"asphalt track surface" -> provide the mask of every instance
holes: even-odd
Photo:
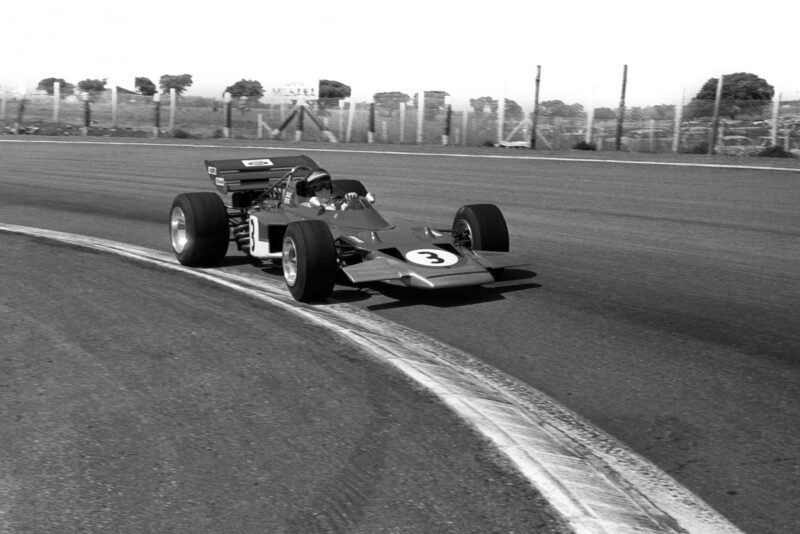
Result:
[[[460,204],[491,201],[501,206],[510,224],[512,250],[531,259],[531,268],[513,270],[495,287],[434,295],[404,290],[337,288],[332,301],[360,307],[458,347],[547,394],[648,458],[747,532],[795,532],[800,520],[798,413],[798,326],[800,237],[800,176],[796,171],[636,165],[614,163],[308,151],[312,157],[337,175],[361,179],[378,197],[378,208],[392,219],[447,225]],[[200,161],[264,153],[229,147],[183,148],[119,145],[2,144],[0,221],[85,234],[167,251],[165,219],[171,199],[180,191],[211,190]],[[54,249],[53,245],[2,236],[14,281],[22,271],[29,284],[7,303],[23,302],[38,280],[49,280],[37,294],[41,329],[61,313],[65,325],[52,335],[96,324],[95,335],[119,328],[120,321],[100,319],[127,296],[126,310],[145,309],[145,288],[152,284],[154,294],[165,282],[150,272],[145,279],[131,275],[130,266],[86,269],[112,260]],[[477,503],[448,504],[457,518],[465,510],[478,510],[499,533],[538,524],[545,532],[558,526],[543,506],[444,413],[411,419],[401,410],[407,433],[426,436],[445,423],[453,441],[436,443],[444,459],[458,452],[457,465],[408,464],[413,472],[463,472],[444,493],[461,495],[472,486]],[[125,338],[156,329],[155,347],[183,346],[186,340],[164,338],[164,331],[183,332],[210,320],[203,332],[213,331],[218,317],[196,312],[233,301],[222,296],[200,308],[193,299],[212,298],[207,287],[197,292],[195,282],[171,279],[161,293],[174,289],[174,309],[132,327]],[[363,382],[314,375],[306,384],[333,384],[315,398],[365,399],[362,409],[373,415],[382,407],[418,402],[411,394],[391,403],[365,385],[379,377],[400,389],[415,390],[359,361]],[[176,407],[173,421],[118,422],[122,451],[136,436],[145,441],[186,420],[179,442],[190,445],[205,420],[202,408],[194,420]],[[216,356],[231,381],[214,392],[231,390],[244,397],[258,386],[237,385],[237,368],[269,373],[246,348],[258,345],[259,335],[241,341],[240,364]],[[59,298],[72,302],[96,282],[110,293],[94,305],[92,323],[59,311],[47,296],[71,289]],[[137,502],[155,506],[141,485],[138,501],[96,499],[99,519],[127,517],[133,530],[145,520],[133,512]],[[406,531],[488,531],[466,515],[461,525],[446,528],[427,522],[449,514],[410,514],[421,522]],[[254,456],[253,448],[225,449],[225,425],[213,425],[211,443],[231,462]],[[202,342],[236,344],[259,328],[234,328],[241,315],[227,310],[218,319],[236,336]],[[159,368],[128,366],[126,393],[156,387],[147,382]],[[202,525],[196,515],[179,513],[166,502],[159,517],[177,527]],[[0,393],[20,404],[14,416],[38,413],[26,404],[37,396],[33,388]],[[112,389],[76,379],[67,396],[89,391],[110,402]],[[278,512],[287,529],[312,505]],[[378,499],[344,512],[362,511],[353,522],[372,519]],[[42,458],[60,459],[55,440],[38,444]],[[339,459],[354,451],[340,426],[333,426],[345,445],[330,455]],[[3,451],[23,452],[30,443],[2,437]],[[184,387],[195,389],[206,375],[173,366],[173,375],[200,376]],[[288,345],[303,346],[304,335],[289,324]],[[232,263],[230,267],[277,278],[280,273]],[[336,367],[351,363],[344,348],[333,357]],[[129,276],[146,282],[130,287],[113,283]],[[37,459],[22,462],[35,481]],[[98,443],[87,430],[81,452]],[[81,515],[64,500],[62,517]],[[185,324],[161,330],[163,317]],[[225,404],[219,399],[201,406],[213,412]],[[304,403],[286,387],[287,404]],[[162,402],[186,398],[163,390]],[[61,369],[60,373],[85,378],[79,369]],[[358,408],[347,408],[344,416],[359,420]],[[230,508],[226,508],[205,521],[221,520]],[[253,407],[241,417],[257,417],[262,411]],[[89,409],[77,420],[92,425]],[[127,468],[132,473],[146,465],[133,461]],[[211,365],[192,362],[184,348],[182,364]],[[403,514],[384,516],[389,526]],[[14,384],[28,384],[21,370]],[[0,495],[16,494],[6,483]],[[119,344],[108,339],[110,356]],[[241,506],[259,507],[244,497]],[[29,426],[29,440],[39,435]],[[424,443],[417,451],[436,449]],[[360,425],[364,437],[373,431]]]

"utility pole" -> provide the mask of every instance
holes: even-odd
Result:
[[[535,93],[534,106],[532,114],[531,136],[530,145],[532,150],[535,150],[536,146],[539,100],[540,87],[541,73],[541,65],[537,65],[537,73],[535,81]]]
[[[618,112],[617,120],[616,143],[616,150],[621,151],[621,140],[623,132],[623,127],[625,110],[627,75],[628,66],[624,65],[623,72],[623,77],[620,101]]]

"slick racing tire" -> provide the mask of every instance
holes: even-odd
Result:
[[[452,227],[455,243],[470,249],[505,252],[509,252],[509,238],[507,225],[504,216],[498,207],[492,204],[475,204],[462,206],[457,212],[454,219]]]
[[[170,209],[169,226],[172,248],[179,262],[184,266],[197,267],[208,267],[219,266],[226,254],[230,238],[227,210],[223,202],[216,193],[204,192],[178,194]]]
[[[303,220],[290,223],[284,235],[282,250],[282,259],[284,278],[292,296],[298,301],[304,302],[323,301],[332,294],[337,271],[336,251],[331,233],[326,223],[319,220]]]
[[[365,187],[360,181],[351,179],[336,179],[332,180],[333,194],[336,197],[344,197],[345,193],[354,192],[360,197],[365,197],[368,193]]]

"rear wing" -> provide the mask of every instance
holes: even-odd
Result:
[[[279,179],[287,172],[297,166],[304,166],[314,170],[319,166],[310,158],[304,155],[299,156],[261,157],[221,160],[204,160],[209,177],[220,192],[225,195],[230,192],[256,190],[263,190],[273,181]]]

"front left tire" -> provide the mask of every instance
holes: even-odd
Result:
[[[334,241],[327,223],[319,220],[303,220],[290,223],[285,232],[282,249],[282,261],[285,281],[293,297],[302,302],[323,301],[332,294],[338,269]]]

